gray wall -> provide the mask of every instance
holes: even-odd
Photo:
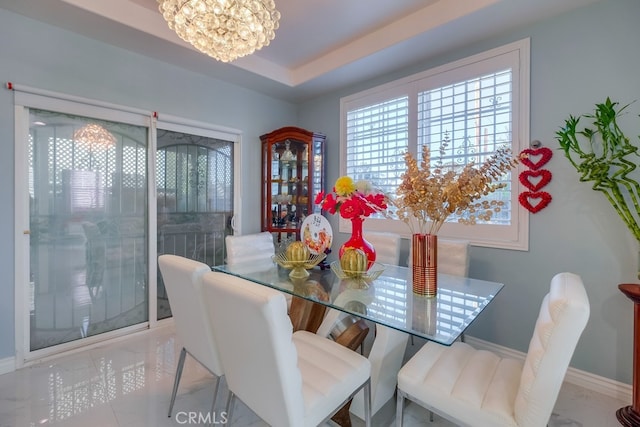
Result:
[[[3,86],[8,82],[129,106],[237,129],[243,131],[243,179],[242,183],[243,205],[243,227],[245,231],[259,231],[260,219],[256,212],[260,212],[260,135],[283,126],[297,124],[297,106],[197,74],[43,24],[0,9],[0,80]],[[14,127],[13,92],[0,88],[0,201],[0,310],[0,359],[14,356],[14,209]]]
[[[640,3],[636,0],[606,0],[559,17],[445,54],[433,60],[371,82],[367,82],[304,104],[300,109],[300,126],[325,132],[328,137],[328,186],[339,176],[339,101],[341,97],[460,58],[527,37],[531,37],[531,139],[537,139],[554,150],[554,157],[547,165],[553,174],[552,182],[544,189],[552,194],[553,200],[549,207],[530,217],[530,246],[527,252],[472,247],[470,273],[472,277],[503,282],[505,288],[471,328],[468,334],[517,350],[526,352],[542,297],[548,290],[550,279],[558,272],[569,271],[582,275],[592,306],[590,319],[571,364],[576,368],[631,384],[632,362],[633,304],[616,289],[619,283],[637,283],[638,245],[602,194],[592,191],[589,184],[578,182],[578,175],[559,151],[554,135],[568,116],[592,112],[595,103],[604,101],[608,96],[624,105],[640,98],[640,58],[638,46],[640,42]],[[640,102],[634,104],[624,122],[627,135],[639,143],[640,127]],[[336,246],[346,240],[346,234],[337,234]],[[337,230],[336,217],[329,219]]]
[[[132,106],[241,129],[245,141],[244,219],[247,230],[258,230],[259,182],[259,135],[284,125],[296,125],[328,134],[327,181],[329,186],[339,175],[339,97],[526,37],[531,37],[531,137],[556,150],[554,134],[568,115],[587,113],[608,96],[624,104],[640,98],[638,42],[640,29],[636,24],[640,11],[638,0],[604,0],[596,4],[490,40],[481,41],[394,74],[295,106],[59,30],[0,10],[0,80]],[[555,197],[549,207],[530,217],[530,247],[528,252],[472,248],[471,276],[504,282],[505,288],[471,329],[470,335],[525,352],[540,303],[553,275],[564,270],[582,275],[592,304],[592,315],[572,362],[573,367],[624,382],[631,383],[633,315],[632,303],[617,290],[618,283],[637,282],[638,246],[604,197],[577,180],[577,174],[558,151],[548,165],[554,176],[547,189]],[[0,273],[0,358],[14,356],[13,261],[13,93],[0,89],[0,200],[9,201],[0,205]],[[628,136],[640,135],[640,103],[636,103],[624,123]],[[336,245],[346,241],[346,234],[337,233]],[[335,218],[330,219],[337,230]]]

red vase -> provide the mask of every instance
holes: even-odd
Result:
[[[367,256],[368,264],[367,268],[371,267],[375,261],[376,257],[376,253],[373,245],[364,239],[362,232],[362,230],[364,219],[359,217],[351,219],[352,227],[352,233],[350,239],[348,240],[340,247],[338,255],[340,259],[347,248],[354,248],[363,250]]]

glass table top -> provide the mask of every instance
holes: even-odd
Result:
[[[384,265],[384,271],[377,279],[367,282],[351,279],[339,279],[332,270],[309,269],[310,276],[302,279],[293,279],[288,276],[290,271],[272,262],[258,263],[213,266],[212,270],[231,274],[362,318],[420,337],[446,345],[452,344],[478,316],[502,288],[504,284],[463,277],[438,274],[438,290],[436,298],[428,298],[412,293],[411,270],[406,267]]]

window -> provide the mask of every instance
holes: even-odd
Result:
[[[429,146],[433,156],[445,164],[464,165],[472,161],[479,164],[494,153],[498,147],[509,146],[515,155],[528,145],[529,137],[529,39],[520,41],[341,99],[341,173],[349,175],[356,180],[365,179],[393,196],[405,169],[404,153],[408,151],[419,157],[423,145]],[[487,197],[504,202],[502,211],[489,221],[470,226],[461,224],[452,216],[438,234],[444,237],[469,239],[474,245],[528,250],[528,213],[517,202],[519,187],[516,171],[502,177],[506,187]],[[391,231],[407,236],[410,232],[406,225],[396,220],[379,217],[367,219],[364,226],[371,230]],[[341,230],[348,231],[348,225],[341,219]],[[447,146],[440,151],[444,140]]]

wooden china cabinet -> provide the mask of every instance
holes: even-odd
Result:
[[[326,135],[295,127],[284,127],[261,136],[262,146],[262,230],[271,232],[279,246],[278,250],[283,250],[290,240],[300,240],[300,228],[305,218],[312,213],[320,213],[320,206],[314,204],[315,197],[324,187],[325,168],[324,163]],[[295,331],[303,329],[315,333],[323,318],[326,307],[294,296],[289,314]],[[361,344],[367,335],[369,328],[365,321],[361,320],[353,324],[336,339],[337,342],[355,351]],[[351,427],[348,401],[331,419],[342,427]]]
[[[325,135],[296,127],[284,127],[261,136],[262,146],[262,231],[268,231],[276,234],[276,241],[300,239],[299,232],[302,221],[311,213],[319,213],[320,209],[313,201],[324,185],[324,155]]]

